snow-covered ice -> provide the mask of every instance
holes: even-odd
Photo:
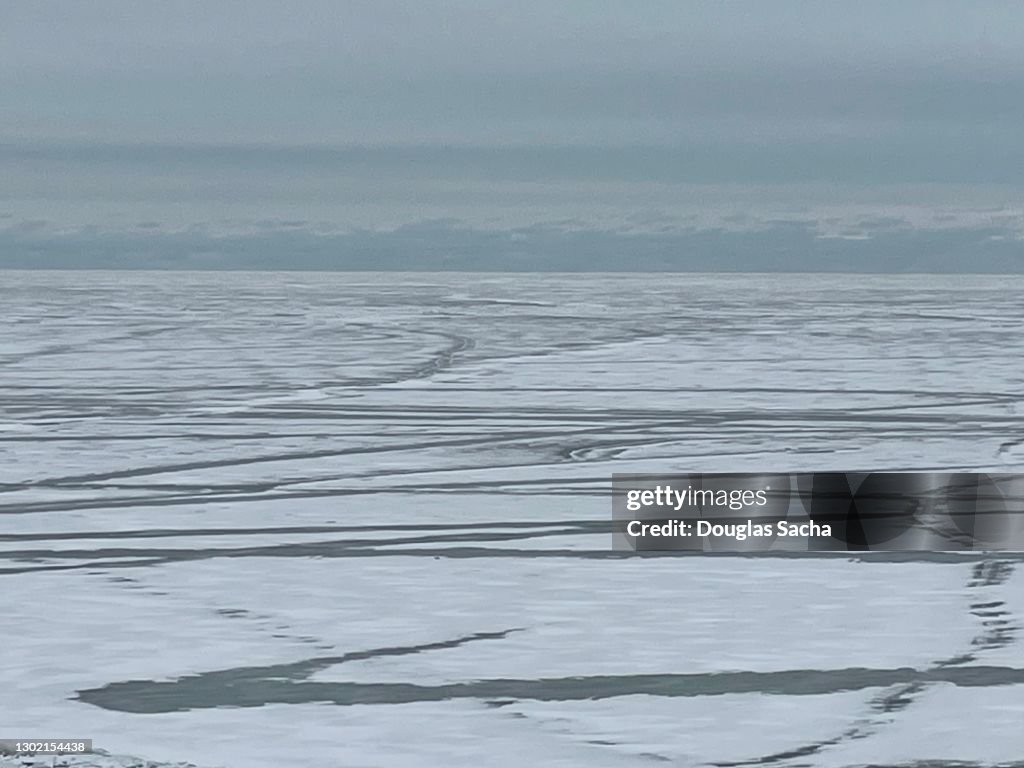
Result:
[[[624,556],[611,552],[609,487],[612,472],[875,470],[1020,471],[1024,462],[1024,279],[999,277],[477,275],[2,272],[0,281],[0,737],[90,738],[107,754],[66,760],[68,765],[329,766],[711,765],[999,764],[1024,761],[1024,645],[1018,635],[1024,585],[1017,555],[822,556]]]

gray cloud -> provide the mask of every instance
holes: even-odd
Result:
[[[1008,133],[1024,119],[1024,5],[990,2],[820,3],[816,2],[650,3],[525,0],[514,5],[471,2],[403,2],[347,3],[307,0],[295,4],[174,2],[147,4],[107,1],[98,3],[6,3],[0,6],[0,138],[43,136],[116,141],[347,143],[428,141],[627,144],[664,142],[723,133],[744,139],[806,138],[809,130],[844,137],[907,132],[905,126],[933,122],[969,126],[987,125]]]
[[[454,218],[479,235],[566,220],[621,249],[626,222],[661,220],[673,231],[694,223],[704,232],[722,224],[729,238],[741,237],[739,219],[762,222],[814,207],[794,220],[840,235],[859,216],[894,219],[932,238],[939,216],[952,215],[959,232],[987,227],[972,211],[1020,209],[1024,180],[1024,6],[1016,2],[932,0],[892,2],[603,2],[588,0],[502,4],[466,0],[343,2],[333,0],[139,3],[120,0],[21,3],[0,1],[0,208],[15,222],[47,220],[54,232],[98,232],[116,240],[146,221],[154,249],[171,233],[212,228],[235,237],[272,236],[252,221],[290,221],[311,237],[395,237],[424,219]],[[513,250],[498,248],[494,258],[514,259]]]

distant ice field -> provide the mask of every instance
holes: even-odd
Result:
[[[535,275],[81,272],[0,272],[0,738],[91,738],[103,754],[63,760],[80,767],[487,766],[1024,766],[1024,557],[1010,553],[751,556],[624,555],[610,550],[612,472],[899,470],[1024,471],[1024,277],[783,275]],[[3,768],[54,763],[0,757]]]

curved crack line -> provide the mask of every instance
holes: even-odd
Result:
[[[169,692],[172,699],[180,697],[182,692],[204,702],[216,702],[218,692],[231,694],[245,691],[252,685],[260,686],[270,683],[284,683],[313,685],[317,683],[302,683],[314,674],[330,667],[350,662],[386,657],[410,655],[431,651],[455,648],[475,641],[501,639],[526,628],[516,627],[498,631],[480,632],[447,640],[404,646],[389,646],[328,656],[322,656],[291,663],[226,669],[184,676],[171,681],[128,681],[77,692],[76,699],[107,709],[120,710],[118,706],[109,700],[105,693],[143,688],[154,685],[158,687],[156,700],[152,704],[159,707],[167,705],[166,695],[161,697],[160,692]],[[219,705],[211,703],[182,707],[171,704],[171,710],[128,707],[119,711],[180,711]],[[143,699],[149,699],[149,694],[143,694]],[[241,706],[254,706],[250,703]]]

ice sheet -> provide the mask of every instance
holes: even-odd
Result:
[[[0,737],[89,737],[110,754],[88,760],[111,768],[140,760],[238,768],[271,766],[586,765],[891,765],[954,760],[986,765],[1023,759],[1024,656],[1018,635],[1022,591],[1018,556],[923,556],[907,562],[875,557],[622,557],[610,552],[608,488],[612,471],[1020,470],[1024,462],[1024,304],[1021,278],[785,276],[441,276],[7,272],[0,274],[0,720]]]

